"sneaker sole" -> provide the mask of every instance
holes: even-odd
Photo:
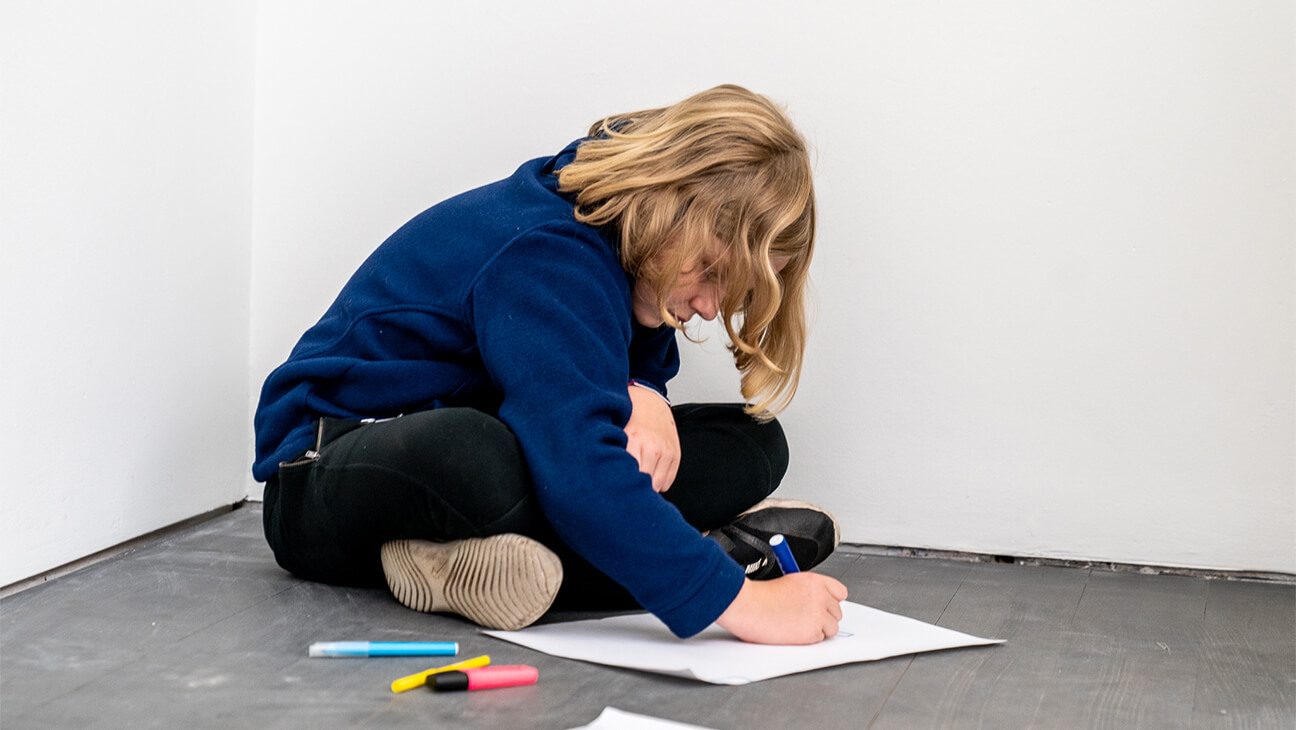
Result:
[[[423,612],[451,612],[462,616],[484,627],[503,630],[516,630],[534,623],[552,605],[562,581],[562,567],[557,555],[536,541],[514,533],[445,543],[416,540],[401,540],[385,543],[381,550],[381,560],[389,588],[398,601],[407,607]]]
[[[771,497],[763,500],[739,515],[734,521],[748,514],[768,508],[793,509],[803,509],[821,513],[825,515],[831,520],[834,532],[833,547],[834,551],[840,544],[840,528],[839,523],[833,514],[819,505],[801,500]]]

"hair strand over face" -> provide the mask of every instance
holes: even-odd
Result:
[[[798,385],[806,338],[805,293],[815,237],[815,203],[808,147],[781,109],[766,98],[737,86],[723,85],[695,95],[672,106],[612,116],[594,123],[572,162],[558,172],[560,191],[575,193],[577,218],[588,225],[613,227],[618,233],[622,266],[633,278],[651,281],[664,322],[681,329],[682,325],[666,309],[666,296],[680,276],[719,240],[724,252],[720,312],[735,362],[742,375],[742,391],[749,414],[768,419],[788,405]]]

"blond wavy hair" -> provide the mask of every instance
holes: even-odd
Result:
[[[767,420],[786,407],[797,390],[807,334],[805,305],[808,271],[814,247],[816,211],[808,146],[779,106],[762,96],[735,85],[722,85],[667,107],[611,116],[594,123],[572,162],[559,171],[559,189],[575,195],[577,219],[592,226],[611,226],[619,233],[621,266],[636,280],[645,279],[654,287],[662,320],[679,330],[684,327],[665,307],[671,287],[718,239],[723,247],[720,316],[730,341],[728,347],[742,376],[742,391],[748,414]],[[779,270],[773,261],[787,262]]]

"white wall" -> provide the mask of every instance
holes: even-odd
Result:
[[[802,404],[788,417],[802,454],[797,480],[807,493],[840,506],[849,538],[878,543],[1219,568],[1296,571],[1296,257],[1296,7],[1289,3],[1188,3],[1037,3],[949,5],[925,17],[883,14],[840,25],[830,48],[863,31],[867,50],[848,73],[852,93],[817,101],[825,222],[819,284],[823,305]]]
[[[783,100],[817,148],[823,231],[815,271],[819,312],[800,397],[785,417],[796,454],[785,492],[831,505],[843,521],[845,540],[869,543],[1215,568],[1296,571],[1296,368],[1292,199],[1296,199],[1294,10],[1290,2],[904,3],[662,2],[630,6],[512,1],[448,6],[411,1],[375,4],[263,1],[259,42],[252,358],[253,390],[325,308],[357,263],[396,227],[436,200],[507,174],[522,160],[556,151],[600,115],[669,102],[718,82],[736,82]],[[677,397],[734,399],[736,381],[715,344],[688,353]]]
[[[0,585],[8,584],[183,519],[240,500],[246,492],[248,292],[251,202],[252,78],[255,19],[250,2],[14,2],[0,10],[0,243],[0,449],[5,470],[0,486]]]

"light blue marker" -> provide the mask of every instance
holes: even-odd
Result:
[[[339,642],[318,642],[310,645],[308,652],[310,657],[366,657],[389,656],[452,656],[458,654],[458,642],[387,642],[341,641]]]
[[[784,574],[787,575],[800,572],[794,557],[783,535],[777,534],[770,538],[769,543],[777,561]]]

